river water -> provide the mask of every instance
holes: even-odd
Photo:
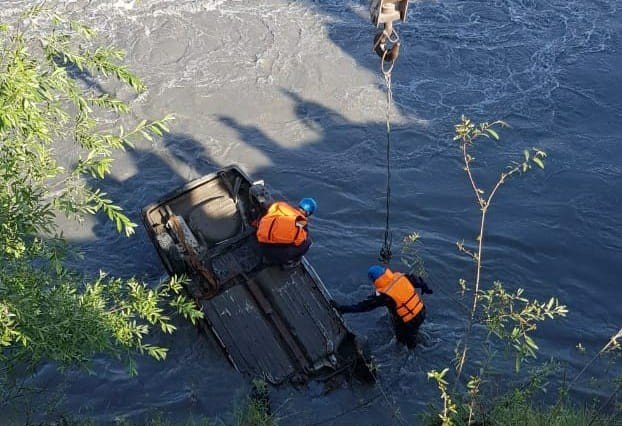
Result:
[[[478,230],[478,211],[452,135],[461,113],[477,121],[503,119],[513,127],[502,131],[502,143],[483,142],[477,154],[476,172],[486,188],[512,159],[521,159],[523,149],[538,146],[549,153],[545,171],[536,170],[504,185],[490,213],[482,281],[502,280],[509,288],[526,287],[528,295],[542,299],[555,295],[570,308],[568,318],[543,325],[536,334],[545,360],[553,355],[568,365],[568,377],[588,360],[574,348],[580,342],[593,354],[622,324],[620,277],[622,273],[622,152],[618,146],[622,131],[621,4],[618,0],[449,0],[412,2],[407,24],[398,26],[404,46],[393,74],[393,222],[395,242],[414,230],[420,233],[424,244],[421,250],[435,295],[427,296],[428,319],[424,326],[425,343],[412,353],[396,346],[385,311],[345,317],[379,361],[382,389],[357,385],[324,395],[318,388],[273,390],[273,403],[284,424],[394,424],[393,411],[398,407],[407,423],[414,425],[427,402],[438,397],[425,372],[448,366],[465,317],[453,301],[459,278],[472,279],[472,263],[456,252],[455,242],[462,239],[472,244]],[[132,102],[138,116],[156,119],[170,112],[177,116],[169,135],[158,141],[138,143],[135,149],[121,155],[105,188],[139,223],[139,210],[173,188],[230,163],[240,164],[252,177],[265,179],[279,195],[291,200],[313,195],[320,205],[311,225],[315,243],[308,256],[337,300],[353,302],[372,290],[366,282],[366,268],[376,260],[383,236],[385,168],[385,93],[377,56],[371,52],[372,29],[365,0],[129,0],[97,1],[75,0],[62,3],[126,52],[129,65],[145,79],[150,90]],[[225,418],[233,403],[248,392],[247,383],[230,368],[214,343],[200,337],[190,325],[179,324],[179,333],[157,339],[172,349],[165,363],[140,358],[138,378],[129,378],[122,366],[105,358],[94,361],[92,376],[73,371],[60,376],[52,365],[45,366],[35,380],[41,387],[66,393],[59,408],[106,423],[122,417],[136,420],[155,410],[176,421],[199,415]],[[67,234],[85,254],[82,270],[95,273],[99,268],[121,276],[137,275],[155,283],[165,272],[142,228],[130,239],[114,234],[112,225],[98,218],[82,226],[68,225]],[[10,16],[30,2],[1,0],[0,16]],[[370,399],[370,404],[330,421],[323,422]],[[599,363],[588,376],[604,376]],[[512,379],[511,371],[500,368],[501,379]]]

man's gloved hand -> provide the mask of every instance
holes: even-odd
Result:
[[[432,294],[434,293],[433,290],[426,286],[427,287],[422,288],[422,293],[425,294]]]
[[[428,284],[422,279],[424,278],[419,277],[419,281],[421,288],[422,295],[423,294],[433,294],[433,290],[429,288]]]

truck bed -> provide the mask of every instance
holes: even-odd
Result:
[[[262,377],[274,384],[295,383],[356,375],[366,380],[373,379],[355,337],[346,326],[340,314],[330,306],[328,293],[319,276],[305,259],[298,265],[289,269],[264,264],[252,224],[262,213],[260,198],[270,196],[264,186],[256,185],[235,165],[191,182],[142,210],[143,223],[169,275],[186,274],[190,279],[185,291],[198,302],[205,316],[198,326],[215,338],[232,365],[241,373],[254,377]]]

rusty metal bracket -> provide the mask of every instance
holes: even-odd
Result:
[[[177,215],[174,214],[167,205],[167,212],[169,216],[167,223],[177,239],[179,241],[186,253],[186,258],[188,262],[207,282],[209,288],[207,296],[208,298],[217,294],[219,287],[218,281],[212,271],[205,266],[192,246],[186,239],[182,225]]]

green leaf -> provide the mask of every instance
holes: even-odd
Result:
[[[547,310],[551,310],[555,302],[555,298],[553,297],[551,297],[547,305]]]
[[[538,347],[530,336],[526,335],[524,336],[525,342],[530,348],[536,350],[540,349]]]
[[[124,52],[112,46],[103,45],[93,38],[94,32],[86,25],[66,19],[51,10],[38,7],[27,11],[10,24],[0,24],[0,51],[0,217],[0,347],[1,370],[18,367],[34,371],[44,359],[61,367],[84,366],[95,354],[104,353],[126,361],[131,374],[138,373],[132,354],[146,352],[157,359],[165,359],[166,349],[148,345],[142,340],[157,329],[172,333],[176,328],[164,310],[178,298],[174,290],[156,292],[134,279],[122,279],[98,276],[90,283],[84,272],[71,268],[81,256],[58,248],[54,242],[65,242],[56,214],[63,214],[79,222],[101,210],[117,229],[131,235],[136,226],[123,212],[122,208],[97,187],[110,170],[113,159],[130,141],[125,138],[145,131],[148,137],[161,134],[168,128],[162,123],[171,117],[152,122],[142,121],[130,133],[110,126],[132,110],[130,106],[109,95],[95,95],[68,67],[88,71],[96,84],[104,84],[107,76],[118,77],[120,93],[124,87],[144,88],[143,83],[121,61]],[[203,315],[192,301],[182,297],[178,304],[179,315],[194,321]],[[58,153],[68,152],[65,143],[75,143],[69,150],[76,153],[77,161],[65,170],[58,165],[69,161]],[[24,22],[38,14],[38,18],[29,25]],[[181,283],[174,286],[181,293]]]
[[[498,141],[500,139],[498,133],[494,130],[491,128],[487,128],[486,130],[494,140]]]
[[[532,160],[536,165],[542,169],[544,169],[544,165],[543,161],[539,158],[537,157],[533,157]]]

